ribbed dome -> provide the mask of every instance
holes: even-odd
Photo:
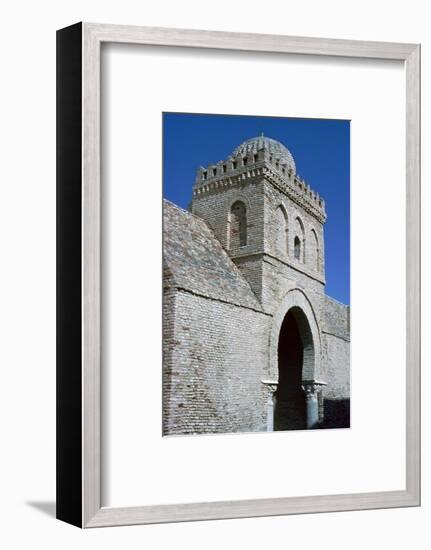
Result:
[[[288,168],[291,168],[296,174],[296,166],[292,155],[288,149],[281,143],[268,137],[262,135],[262,136],[252,138],[245,141],[233,151],[232,156],[243,156],[250,152],[255,153],[262,149],[266,149],[274,158],[280,160],[280,162],[286,164]]]

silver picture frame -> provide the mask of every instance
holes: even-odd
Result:
[[[57,339],[57,518],[80,527],[93,527],[250,517],[416,506],[420,505],[420,46],[415,44],[372,42],[286,36],[85,23],[80,23],[57,31],[57,190],[58,202],[57,231],[58,254],[57,273],[58,292]],[[309,496],[114,508],[101,506],[101,245],[101,131],[101,78],[101,47],[103,43],[118,43],[279,53],[402,61],[404,65],[406,93],[406,301],[407,305],[406,362],[406,465],[404,490],[381,492]]]

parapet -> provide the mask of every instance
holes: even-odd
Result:
[[[288,196],[315,217],[323,224],[326,220],[325,202],[296,172],[294,163],[289,163],[284,155],[275,156],[266,146],[259,150],[249,150],[245,155],[240,152],[235,156],[231,156],[226,160],[198,169],[193,191],[193,197],[196,198],[242,184],[247,180],[264,177],[272,183],[275,187]],[[234,152],[241,149],[237,148]]]

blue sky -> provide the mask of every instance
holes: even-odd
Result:
[[[190,203],[192,188],[198,167],[226,159],[237,146],[245,140],[262,134],[279,141],[290,150],[295,160],[297,171],[326,202],[327,221],[324,227],[325,236],[326,293],[345,304],[350,304],[350,122],[345,120],[306,119],[273,117],[218,115],[176,113],[163,113],[163,197],[186,209]]]

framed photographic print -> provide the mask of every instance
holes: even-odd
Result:
[[[420,215],[420,51],[418,45],[107,25],[80,23],[57,32],[58,323],[57,332],[57,518],[81,527],[90,527],[413,506],[420,503],[420,281],[419,277]]]

